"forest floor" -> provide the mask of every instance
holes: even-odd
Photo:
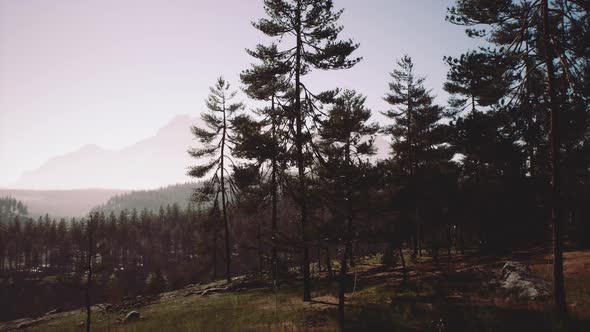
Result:
[[[590,251],[566,251],[564,265],[568,307],[570,319],[566,328],[551,316],[550,298],[534,301],[515,300],[499,290],[488,286],[490,280],[500,278],[500,269],[506,261],[517,261],[527,264],[537,277],[550,281],[552,268],[550,252],[544,247],[514,252],[506,257],[481,256],[476,254],[453,255],[449,264],[445,255],[441,255],[437,264],[429,257],[418,258],[412,261],[407,256],[408,266],[405,282],[401,268],[387,269],[379,263],[379,257],[363,257],[351,270],[350,291],[346,297],[346,325],[348,330],[374,331],[590,331]],[[235,278],[231,285],[221,282],[205,285],[192,285],[180,290],[151,297],[129,299],[121,305],[96,305],[92,311],[92,331],[103,331],[330,331],[337,330],[337,282],[328,280],[324,272],[314,278],[314,301],[303,304],[300,280],[291,283],[283,282],[277,292],[260,279],[248,277]],[[18,330],[47,331],[84,331],[85,309],[75,311],[51,314],[33,319],[24,319],[0,324],[0,331]],[[124,321],[125,315],[134,310],[140,313],[141,318],[131,321]]]

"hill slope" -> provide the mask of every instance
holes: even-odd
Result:
[[[139,211],[143,209],[151,210],[157,212],[161,206],[165,207],[175,203],[184,209],[187,205],[194,189],[199,185],[196,183],[187,183],[183,184],[173,185],[154,190],[142,190],[119,194],[112,197],[105,203],[96,207],[92,210],[117,213],[125,209],[129,210],[136,209]]]

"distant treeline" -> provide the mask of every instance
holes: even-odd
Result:
[[[92,209],[94,211],[109,213],[112,212],[119,213],[125,209],[130,210],[134,209],[139,210],[146,209],[152,211],[158,211],[159,207],[170,205],[177,204],[183,209],[188,206],[192,193],[201,184],[197,183],[186,183],[173,185],[153,190],[140,190],[122,194],[116,195],[109,199],[106,203]]]
[[[26,205],[20,201],[12,197],[0,197],[0,223],[5,222],[12,218],[16,215],[28,215],[28,209]]]

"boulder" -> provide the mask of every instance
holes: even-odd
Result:
[[[549,296],[551,293],[551,288],[549,283],[542,279],[532,274],[531,270],[525,265],[521,263],[509,261],[502,267],[502,278],[499,285],[510,294],[518,299],[531,300],[537,300]]]
[[[125,316],[124,321],[126,322],[139,320],[141,318],[141,314],[137,311],[131,311]]]

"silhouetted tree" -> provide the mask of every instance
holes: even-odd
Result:
[[[339,321],[341,330],[344,330],[344,297],[346,284],[348,260],[352,260],[352,245],[355,231],[354,226],[354,220],[359,208],[358,203],[363,193],[361,189],[365,180],[366,169],[369,165],[368,156],[374,154],[373,140],[378,130],[377,124],[368,124],[372,113],[365,105],[366,97],[362,96],[351,90],[345,90],[341,96],[337,97],[320,131],[320,150],[322,155],[319,176],[325,188],[323,194],[338,226],[334,229],[341,229],[339,236],[344,247],[342,251],[340,266],[339,311]]]
[[[302,77],[310,72],[312,68],[323,70],[350,68],[358,62],[360,58],[350,60],[349,57],[359,46],[350,40],[344,41],[339,41],[338,36],[342,29],[338,24],[342,11],[334,11],[332,0],[264,0],[264,8],[268,17],[255,22],[253,26],[269,37],[280,39],[282,45],[287,43],[286,37],[292,37],[292,45],[280,51],[286,65],[289,69],[289,74],[294,81],[294,94],[292,102],[292,109],[293,113],[289,115],[289,119],[294,122],[293,137],[295,152],[294,160],[298,170],[298,198],[300,209],[303,257],[302,262],[302,269],[304,282],[303,297],[304,301],[311,301],[310,283],[308,231],[309,233],[305,171],[309,164],[306,160],[304,147],[311,136],[305,130],[311,126],[307,120],[318,120],[318,108],[317,101],[323,102],[334,93],[313,94],[302,81]]]
[[[241,73],[241,81],[246,86],[244,90],[248,96],[254,99],[270,102],[270,105],[257,112],[263,119],[259,123],[248,117],[242,117],[236,127],[240,133],[236,150],[237,154],[249,159],[255,159],[260,165],[269,164],[270,172],[271,220],[271,234],[272,246],[271,261],[273,278],[276,283],[278,262],[278,219],[277,207],[279,192],[279,178],[285,168],[286,146],[283,139],[287,136],[285,110],[283,106],[288,100],[289,83],[287,75],[291,70],[285,62],[285,52],[279,52],[276,44],[272,44],[268,47],[259,44],[255,50],[248,50],[248,54],[260,61],[260,64],[253,64],[251,68]]]
[[[202,118],[208,129],[192,126],[192,131],[195,136],[204,146],[200,148],[192,148],[188,151],[191,156],[198,159],[214,157],[203,165],[192,167],[187,174],[193,177],[202,178],[212,173],[211,181],[215,191],[221,195],[222,214],[225,236],[226,281],[231,282],[231,249],[229,236],[228,207],[230,196],[230,192],[235,186],[232,182],[227,166],[228,162],[233,164],[231,153],[233,146],[233,132],[231,124],[231,120],[235,117],[235,113],[243,108],[243,103],[230,103],[237,93],[231,92],[229,83],[220,77],[215,86],[211,88],[207,103],[208,112],[202,114]]]
[[[443,116],[443,109],[439,106],[434,104],[434,98],[424,86],[424,78],[416,76],[413,62],[409,56],[405,56],[397,62],[399,68],[391,73],[392,81],[389,85],[390,91],[384,99],[392,106],[398,108],[382,113],[395,123],[384,128],[384,132],[392,137],[391,150],[394,161],[404,175],[403,182],[408,197],[405,216],[415,224],[415,231],[413,239],[414,247],[414,255],[420,251],[421,234],[420,197],[421,193],[419,180],[425,179],[425,175],[435,169],[439,168],[440,164],[448,162],[451,156],[444,144],[444,127],[440,122]],[[425,211],[430,209],[426,206],[421,210]],[[408,212],[413,209],[413,213]]]

